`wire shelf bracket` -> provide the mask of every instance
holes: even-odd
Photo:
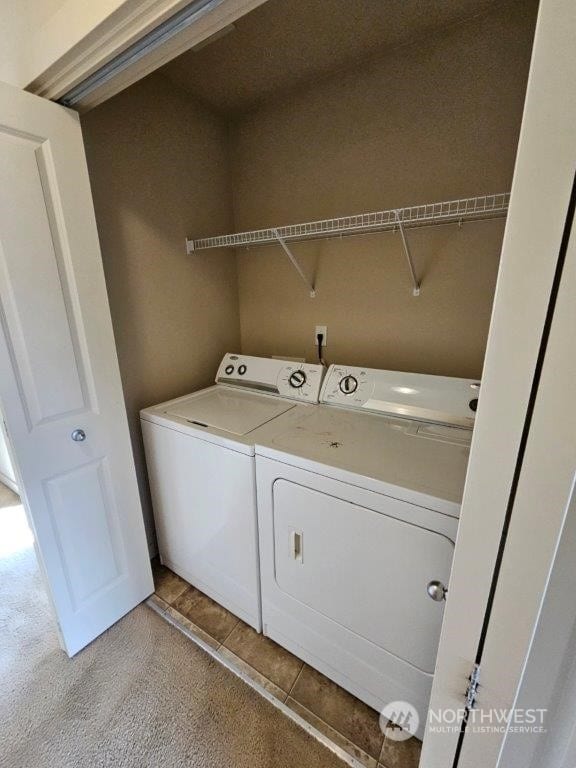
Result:
[[[413,285],[413,296],[418,297],[420,294],[420,282],[417,277],[410,249],[408,244],[404,227],[401,217],[400,210],[395,210],[399,230],[402,238],[403,247],[408,264]]]
[[[316,297],[315,285],[309,281],[298,261],[282,237],[278,232],[278,230],[273,230],[280,245],[302,280],[309,290],[311,299]]]
[[[289,246],[291,242],[304,241],[399,230],[403,248],[410,271],[414,295],[419,296],[421,287],[407,239],[407,229],[455,223],[461,226],[464,222],[506,217],[511,193],[494,194],[387,210],[344,217],[231,234],[186,241],[187,254],[206,249],[248,247],[252,245],[279,244],[309,290],[311,297],[316,295],[315,286],[306,276]]]

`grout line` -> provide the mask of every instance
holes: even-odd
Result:
[[[292,692],[304,669],[305,663],[306,662],[302,662],[302,665],[293,683],[288,692],[287,697],[291,697]]]
[[[165,613],[153,602],[149,599],[144,602],[148,607],[201,648],[209,655],[225,667],[281,712],[288,718],[298,725],[318,742],[328,749],[346,764],[354,768],[366,768],[363,764],[313,726],[248,675],[224,657],[220,653],[171,616]],[[302,671],[301,669],[298,678]]]
[[[217,637],[201,627],[194,621],[184,614],[173,604],[190,588],[195,588],[186,582],[187,585],[183,592],[175,598],[173,602],[164,601],[168,607],[176,612],[184,619],[195,625],[199,630],[207,635],[217,643],[217,650],[224,646],[225,641],[227,640],[240,621],[240,618],[226,636],[223,641],[219,641]],[[162,600],[162,598],[155,592],[152,594]]]
[[[174,603],[186,592],[191,585],[187,585],[182,591],[182,592],[177,595],[169,604],[172,607],[174,607]]]
[[[241,620],[239,618],[237,621],[221,643],[220,644],[219,648],[222,647],[226,647],[225,644],[231,635],[238,626]],[[227,649],[230,650],[232,649]]]

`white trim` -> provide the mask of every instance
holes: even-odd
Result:
[[[461,709],[470,672],[475,661],[525,420],[574,174],[576,102],[569,89],[576,60],[573,0],[541,0],[508,216],[482,380],[482,393],[479,403],[447,601],[430,705],[433,710]],[[424,737],[421,767],[452,766],[459,734],[430,732]],[[484,768],[495,765],[486,757]],[[513,646],[517,637],[509,637]]]
[[[10,478],[6,475],[0,472],[0,483],[1,483],[11,489],[14,493],[19,494],[18,486],[17,486],[15,481]]]
[[[29,84],[28,91],[55,101],[125,50],[131,45],[189,4],[189,0],[144,0],[138,3],[126,3],[89,34],[41,75]],[[267,0],[221,0],[220,4],[160,48],[106,84],[79,106],[84,110],[91,108],[104,101],[231,23]]]
[[[576,320],[576,305],[573,300],[573,287],[576,281],[576,227],[572,222],[572,231],[559,289],[520,476],[482,658],[481,692],[478,698],[478,719],[492,708],[513,709],[517,704],[519,687],[531,647],[568,511],[575,506],[574,490],[576,466],[576,414],[573,408],[576,374],[576,357],[570,353]],[[510,764],[500,760],[505,738],[509,735],[499,730],[482,733],[468,728],[464,741],[459,765],[468,768],[497,765],[505,767]],[[536,706],[546,707],[545,690]],[[556,624],[556,634],[561,634],[561,624]],[[545,727],[552,728],[555,722],[544,722]],[[568,597],[573,605],[573,593]]]
[[[72,87],[84,79],[134,42],[187,4],[187,0],[144,0],[134,9],[125,4],[110,16],[45,72],[29,84],[28,90],[40,96],[52,99],[58,99]]]

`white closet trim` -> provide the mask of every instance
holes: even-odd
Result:
[[[60,100],[70,91],[152,31],[157,29],[175,14],[192,4],[189,0],[128,0],[115,12],[30,84],[27,89],[33,93],[54,100]],[[133,65],[121,71],[91,92],[74,107],[80,111],[85,111],[104,101],[152,72],[185,51],[209,37],[266,1],[262,0],[217,0],[203,15],[160,47],[153,49]]]

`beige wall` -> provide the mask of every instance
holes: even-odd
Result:
[[[345,72],[247,115],[235,125],[232,135],[235,230],[242,230],[502,191],[510,188],[530,55],[536,3],[523,1],[498,5],[492,13],[449,28],[427,39],[393,51],[356,70]],[[423,275],[421,296],[413,299],[399,236],[391,233],[293,246],[309,273],[316,273],[318,296],[312,300],[278,247],[255,248],[238,254],[242,348],[246,354],[304,355],[313,359],[314,325],[328,324],[328,359],[336,362],[478,378],[482,366],[503,231],[502,220],[408,233],[419,274]]]
[[[186,234],[205,235],[506,190],[510,187],[530,52],[535,4],[517,1],[419,43],[399,48],[365,65],[271,103],[230,126],[157,73],[82,117],[113,321],[141,491],[150,532],[152,528],[138,413],[141,408],[209,384],[223,352],[241,348],[247,354],[314,357],[314,325],[328,324],[328,360],[344,363],[474,377],[480,376],[503,231],[503,220],[409,232],[409,237],[422,283],[422,296],[414,299],[399,236],[393,233],[294,245],[308,272],[316,274],[318,297],[312,300],[278,247],[254,248],[247,252],[207,252],[187,257],[183,246]]]
[[[148,521],[150,513],[138,413],[141,408],[210,384],[223,352],[239,348],[237,276],[234,254],[218,252],[189,257],[185,253],[185,235],[195,232],[218,233],[232,228],[227,149],[227,127],[223,122],[176,91],[161,76],[153,75],[84,116],[82,122],[113,322],[141,492]]]

